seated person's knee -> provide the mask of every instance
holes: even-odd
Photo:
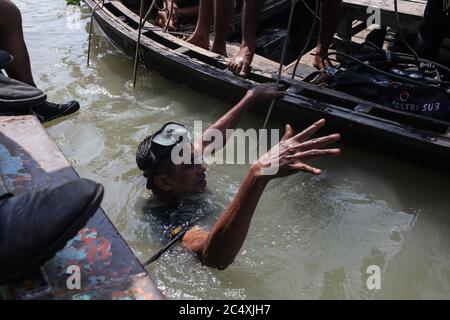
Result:
[[[18,25],[21,25],[21,14],[19,9],[12,1],[8,0],[0,0],[0,26],[3,28],[17,28]]]

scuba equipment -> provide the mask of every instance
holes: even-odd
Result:
[[[411,54],[402,53],[385,50],[369,41],[363,43],[350,55],[339,52],[329,54],[324,58],[330,66],[319,72],[314,72],[303,80],[328,87],[396,110],[442,120],[450,120],[450,69],[436,62],[420,58],[416,52],[408,43],[401,27],[398,11],[398,1],[394,0],[395,16],[399,35],[405,46]],[[340,65],[334,67],[329,58],[331,54],[345,59]],[[444,11],[449,7],[449,0],[443,1]],[[359,51],[364,48],[369,51],[365,54],[359,54]]]
[[[201,217],[191,222],[192,223],[187,222],[179,226],[172,230],[170,230],[171,235],[171,239],[170,242],[166,245],[150,258],[145,262],[144,261],[143,266],[147,266],[155,261],[160,258],[163,254],[169,250],[180,241],[181,241],[185,234],[203,219],[203,217]]]
[[[365,42],[351,55],[337,52],[329,54],[326,59],[331,55],[341,56],[346,59],[340,66],[333,66],[330,61],[330,66],[323,71],[324,81],[328,87],[393,109],[442,120],[450,120],[450,69],[437,63],[411,55],[383,50],[369,42]],[[358,52],[365,46],[370,52],[359,56]],[[304,80],[310,81],[316,74]]]
[[[190,140],[188,131],[185,126],[175,122],[168,122],[159,130],[152,136],[151,142],[158,145],[162,146],[167,147],[173,146],[181,142],[185,139]]]
[[[155,254],[145,262],[142,265],[147,266],[152,263],[158,259],[166,252],[170,249],[176,244],[180,241],[181,241],[183,237],[190,228],[186,223],[185,225],[178,227],[172,231],[171,232],[172,238],[168,244],[161,249]]]

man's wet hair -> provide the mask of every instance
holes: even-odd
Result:
[[[168,152],[170,154],[169,150],[165,150],[165,153],[151,148],[155,145],[151,142],[153,136],[149,135],[139,144],[136,153],[136,162],[139,169],[143,171],[143,175],[147,178],[147,183],[146,188],[157,192],[155,185],[153,183],[153,179],[156,175],[161,174],[166,174],[170,172],[173,167],[173,164],[170,157],[163,157],[164,154]]]

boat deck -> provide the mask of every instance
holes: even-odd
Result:
[[[390,28],[397,29],[397,24],[396,20],[393,0],[343,0],[342,4],[341,15],[337,31],[330,52],[336,50],[344,52],[349,52],[357,45],[364,42],[368,33],[379,26],[375,24],[367,26],[368,19],[373,14],[375,10],[379,9],[381,26],[386,26]],[[422,20],[427,0],[399,0],[398,5],[399,17],[403,28],[413,32],[417,32],[419,25]],[[312,65],[316,48],[314,47],[301,58],[300,62],[304,65]],[[304,74],[299,71],[296,76],[302,79]],[[289,70],[293,67],[293,64],[286,69]]]
[[[375,142],[382,137],[386,147],[390,143],[389,149],[398,150],[400,146],[404,149],[450,157],[449,122],[429,118],[380,105],[346,94],[296,79],[291,79],[290,72],[285,72],[281,80],[289,87],[284,98],[276,100],[273,117],[298,122],[300,126],[304,126],[306,122],[324,118],[333,124],[334,129],[353,140],[360,136]],[[146,20],[142,33],[140,49],[140,59],[141,64],[176,82],[185,84],[192,88],[232,103],[238,101],[248,89],[258,84],[275,81],[279,66],[278,63],[259,56],[255,57],[251,72],[247,78],[237,77],[227,70],[227,62],[226,58],[190,44],[178,37],[162,30]],[[117,1],[106,1],[104,8],[95,12],[94,17],[100,28],[111,41],[126,54],[131,57],[135,56],[139,17]],[[268,105],[262,105],[252,111],[264,116],[268,109]],[[98,2],[94,0],[84,0],[91,9],[96,8]],[[236,50],[236,46],[230,45],[228,50]],[[304,70],[303,64],[298,70]]]
[[[370,10],[379,9],[380,11],[380,19],[381,25],[397,28],[397,24],[395,15],[394,2],[393,0],[343,0],[341,15],[341,20],[346,22],[346,26],[351,26],[352,20],[365,21],[374,13]],[[398,0],[398,9],[399,17],[402,27],[411,31],[416,31],[422,20],[427,1],[428,0]]]
[[[69,241],[65,248],[61,250],[41,268],[41,272],[31,278],[7,287],[8,298],[25,299],[165,299],[144,268],[132,252],[101,208],[100,208],[76,237]],[[3,117],[0,120],[0,172],[8,190],[17,195],[47,187],[56,186],[79,177],[55,144],[48,135],[44,128],[34,116]],[[66,283],[69,276],[68,269],[72,265],[77,265],[81,271],[81,289],[69,289]]]
[[[344,0],[342,6],[340,23],[337,32],[337,41],[335,41],[338,50],[344,51],[351,46],[352,38],[367,27],[369,22],[397,30],[398,28],[394,4],[394,0]],[[421,22],[422,22],[427,0],[398,0],[398,14],[400,23],[402,28],[411,32],[416,33]],[[378,22],[375,18],[379,18]],[[379,16],[377,12],[379,9]]]

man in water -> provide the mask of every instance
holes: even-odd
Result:
[[[187,41],[190,43],[227,57],[226,42],[231,19],[234,9],[234,0],[200,0],[199,16],[196,29],[192,35]],[[228,64],[228,69],[238,76],[246,77],[249,71],[255,52],[255,39],[259,18],[265,1],[259,0],[244,0],[242,27],[242,40],[240,49],[235,56],[231,58]],[[321,25],[316,54],[314,62],[314,66],[319,69],[324,67],[322,58],[326,56],[338,23],[341,0],[327,0],[321,2]],[[212,46],[210,46],[209,37],[209,29],[214,16],[214,38]]]
[[[252,164],[232,202],[227,207],[209,232],[196,227],[189,229],[182,238],[182,245],[194,253],[203,264],[222,270],[232,263],[242,246],[247,234],[255,209],[267,183],[274,179],[288,176],[300,171],[318,175],[322,171],[304,162],[326,156],[335,156],[340,154],[340,149],[320,149],[323,147],[340,139],[340,134],[335,134],[311,140],[310,137],[326,123],[323,119],[295,136],[291,127],[286,124],[286,132],[279,143]],[[211,144],[212,132],[221,132],[222,146],[227,142],[226,130],[235,128],[242,117],[251,106],[261,104],[283,95],[275,86],[266,84],[252,89],[229,111],[208,128],[193,145],[187,137],[187,131],[184,126],[176,123],[168,123],[154,134],[147,137],[139,144],[136,155],[137,165],[147,179],[147,188],[151,189],[157,200],[167,208],[171,207],[174,211],[166,210],[167,219],[172,222],[168,233],[174,235],[187,224],[178,224],[179,219],[176,215],[191,214],[179,206],[180,199],[189,195],[203,193],[206,187],[206,169],[201,160],[195,162],[197,154],[201,158]],[[183,146],[190,146],[189,160],[175,163],[172,154],[174,149]],[[267,169],[277,169],[269,174]],[[187,226],[192,227],[189,220]]]
[[[4,64],[9,77],[34,87],[36,86],[32,75],[30,61],[26,45],[23,36],[21,12],[11,0],[0,0],[0,50],[5,50],[0,53],[0,65]],[[37,106],[31,107],[31,112],[35,114],[42,122],[50,121],[58,117],[67,115],[76,112],[79,108],[78,102],[74,101],[70,101],[65,104],[56,104],[47,101]],[[14,58],[11,61],[9,54]]]

